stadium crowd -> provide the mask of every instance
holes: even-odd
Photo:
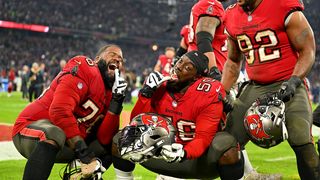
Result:
[[[44,2],[39,0],[26,1],[10,0],[10,1],[0,1],[0,20],[12,21],[22,23],[38,24],[47,25],[50,27],[58,27],[96,32],[102,32],[120,39],[124,37],[137,38],[147,38],[172,42],[176,42],[173,46],[178,46],[179,40],[179,32],[181,27],[188,22],[190,9],[195,1],[172,1],[174,4],[167,3],[170,1],[148,1],[137,0],[105,1],[100,0],[91,2],[85,0],[77,1],[73,0],[69,1],[63,1],[61,0]],[[44,63],[47,80],[51,80],[55,70],[58,66],[60,59],[68,59],[74,55],[81,54],[94,57],[94,49],[107,41],[96,37],[82,37],[75,35],[63,35],[48,33],[39,33],[17,30],[11,30],[0,28],[0,48],[2,53],[0,55],[0,70],[2,75],[2,79],[7,79],[8,73],[11,67],[14,67],[17,77],[24,64],[30,67],[33,62]],[[159,48],[156,52],[151,49],[152,44],[131,42],[117,42],[117,38],[115,41],[123,48],[125,58],[127,59],[126,66],[130,71],[134,71],[138,76],[142,76],[144,69],[149,69],[155,65],[158,56],[164,51],[165,45],[159,44]],[[319,102],[320,84],[320,65],[319,61],[320,47],[320,39],[316,38],[317,44],[317,54],[316,61],[311,72],[308,77],[311,83],[311,90],[314,102]],[[306,10],[304,12],[314,30],[315,38],[320,36],[318,12],[319,2],[315,0],[304,0]],[[176,16],[172,17],[172,12],[176,12]],[[234,2],[229,1],[227,5]]]

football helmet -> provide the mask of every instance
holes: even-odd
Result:
[[[251,106],[247,111],[245,116],[244,123],[245,128],[253,143],[263,148],[269,148],[274,146],[289,138],[288,137],[288,133],[285,122],[285,103],[281,100],[274,96],[270,97],[263,101],[261,99],[257,99]]]
[[[138,115],[132,119],[129,125],[122,129],[120,137],[118,141],[118,148],[120,155],[123,159],[129,160],[136,163],[141,163],[152,157],[157,158],[160,154],[161,148],[163,145],[170,144],[174,141],[175,129],[172,124],[170,120],[160,115],[153,113],[143,113]]]

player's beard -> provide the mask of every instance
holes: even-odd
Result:
[[[101,60],[97,63],[98,65],[98,67],[101,75],[104,82],[104,84],[107,89],[111,89],[113,85],[115,79],[113,78],[115,77],[110,77],[108,74],[108,64],[107,66],[106,61],[102,60]]]
[[[255,0],[245,0],[245,2],[240,6],[242,7],[244,11],[249,12],[253,10],[255,8],[253,7],[255,3]]]
[[[188,81],[180,82],[173,81],[169,81],[168,80],[167,85],[166,87],[168,91],[173,93],[184,92],[181,90],[184,90],[191,85],[194,81],[192,80]]]

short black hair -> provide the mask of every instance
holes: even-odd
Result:
[[[120,46],[119,46],[115,44],[108,44],[106,45],[105,45],[99,49],[97,53],[96,52],[96,56],[99,56],[104,52],[110,47],[114,47],[112,46],[117,47],[120,49],[121,49]]]

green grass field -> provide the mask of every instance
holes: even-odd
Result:
[[[287,142],[285,142],[277,146],[267,150],[260,148],[250,143],[246,146],[251,162],[258,172],[263,173],[275,173],[282,174],[284,180],[300,179],[297,172],[295,156],[293,152]],[[13,124],[15,119],[19,113],[28,103],[27,101],[21,99],[20,93],[14,93],[12,97],[7,97],[7,93],[0,93],[0,123],[4,123]],[[9,161],[0,161],[0,180],[16,180],[22,179],[23,170],[26,160],[13,160]],[[149,171],[138,165],[134,171],[135,179],[142,179],[144,180],[155,179],[156,174]],[[51,175],[49,179],[59,179],[59,172],[66,164],[56,164],[53,169]],[[115,179],[115,175],[114,171],[111,166],[104,175],[104,179]],[[132,109],[133,105],[125,105],[123,110],[128,110]]]

